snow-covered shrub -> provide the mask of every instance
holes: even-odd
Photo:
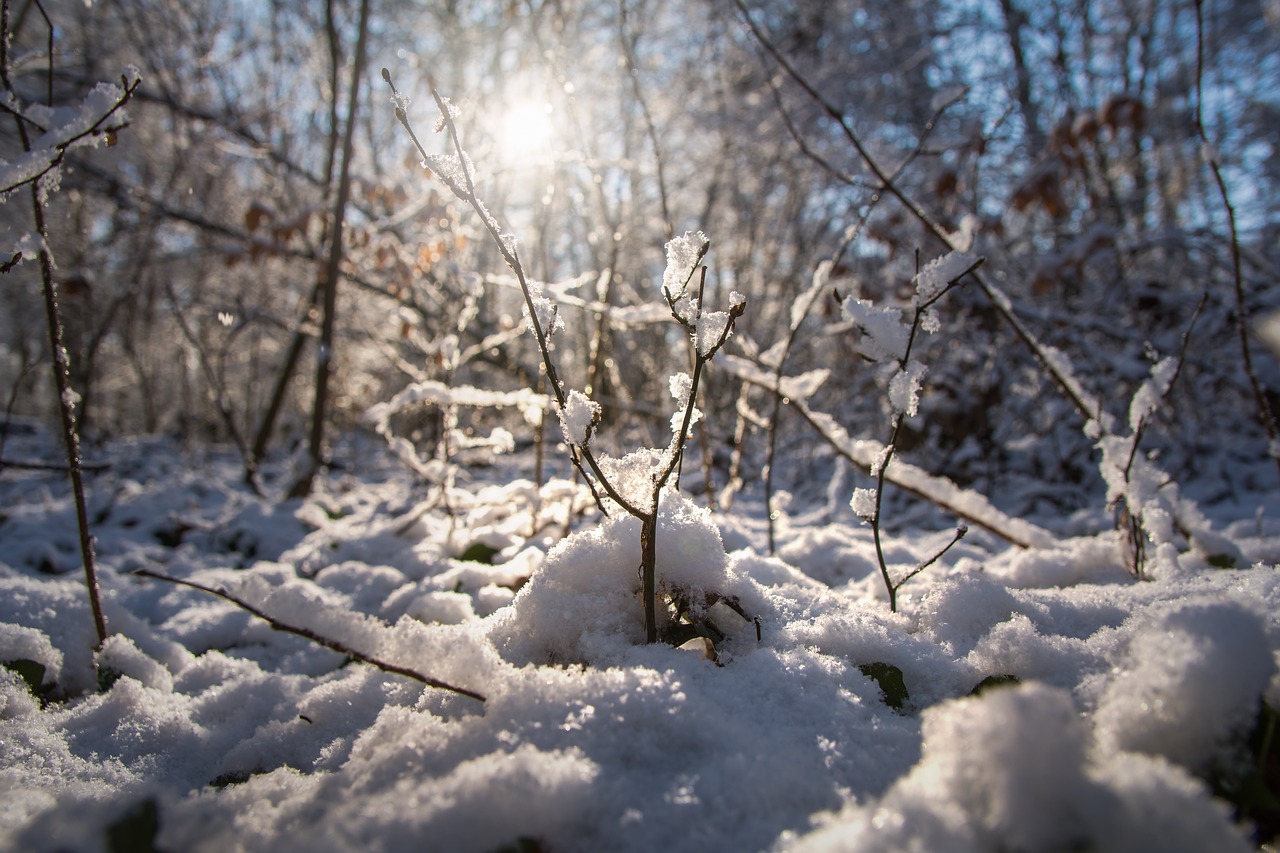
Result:
[[[640,563],[640,520],[631,516],[614,516],[598,527],[577,533],[559,543],[516,596],[511,607],[495,617],[494,641],[504,656],[516,663],[547,663],[602,662],[620,657],[624,648],[645,641],[644,627],[635,617],[641,592]],[[708,513],[676,490],[665,490],[659,506],[656,575],[657,592],[665,599],[677,594],[702,615],[722,595],[731,593],[729,563],[719,532]],[[669,628],[673,614],[666,610],[658,611],[659,632]]]
[[[668,241],[661,291],[672,317],[687,333],[693,356],[693,373],[670,376],[669,385],[677,407],[671,419],[672,437],[665,448],[642,448],[615,459],[595,453],[591,442],[603,409],[586,393],[569,387],[560,379],[551,344],[554,335],[565,328],[555,301],[546,295],[542,284],[527,277],[514,237],[505,232],[477,194],[475,168],[462,145],[455,123],[457,108],[433,88],[431,93],[441,116],[435,130],[446,133],[452,153],[429,155],[411,128],[406,111],[410,100],[396,89],[386,68],[381,75],[391,89],[396,115],[422,156],[422,163],[479,217],[502,257],[516,277],[524,300],[524,324],[534,338],[571,460],[591,490],[600,509],[608,516],[610,505],[639,521],[639,567],[645,643],[659,640],[657,552],[664,491],[677,479],[690,429],[702,416],[695,403],[703,370],[732,334],[736,320],[745,313],[746,298],[736,291],[730,292],[728,310],[709,311],[705,303],[706,268],[702,264],[711,244],[702,232],[689,232]],[[675,602],[683,594],[674,585],[666,590],[680,611],[688,611],[688,602]],[[700,631],[695,620],[690,627]]]
[[[886,471],[892,462],[896,443],[907,418],[917,415],[921,386],[928,368],[917,359],[912,359],[912,349],[919,331],[934,333],[941,325],[933,306],[950,290],[982,263],[982,259],[962,252],[954,251],[931,261],[915,275],[910,322],[904,322],[901,308],[876,306],[851,294],[842,301],[843,315],[862,331],[861,350],[863,356],[881,365],[891,418],[890,436],[882,452],[870,467],[869,474],[875,481],[874,488],[856,488],[849,504],[855,513],[871,526],[881,575],[887,592],[891,611],[897,609],[897,591],[908,581],[937,559],[967,532],[967,526],[960,524],[954,540],[937,555],[896,578],[891,573],[885,558],[881,540],[881,517]]]

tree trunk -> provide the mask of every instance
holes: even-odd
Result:
[[[290,491],[290,496],[299,497],[310,493],[315,475],[322,461],[329,384],[333,362],[337,288],[343,254],[343,237],[345,210],[349,199],[349,179],[360,86],[360,79],[365,61],[370,0],[362,0],[359,17],[359,32],[350,81],[349,95],[337,191],[334,203],[332,231],[323,282],[322,321],[321,338],[317,355],[316,389],[309,440],[307,467]]]

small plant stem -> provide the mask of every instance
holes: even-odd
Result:
[[[875,499],[871,525],[878,567],[888,594],[891,613],[896,611],[896,595],[898,587],[894,582],[889,571],[883,548],[881,530],[881,518],[884,488],[885,473],[890,463],[893,452],[893,444],[886,445],[884,456],[876,475]],[[903,416],[898,416],[895,420],[891,436],[896,438]]]
[[[1280,717],[1280,713],[1264,703],[1263,710],[1266,721],[1261,744],[1258,752],[1257,767],[1260,771],[1264,769],[1273,744],[1277,721]]]
[[[656,617],[656,541],[658,512],[657,501],[657,493],[661,487],[656,487],[655,492],[655,504],[652,512],[641,516],[641,555],[642,595],[644,611],[646,643],[653,644],[658,640]]]
[[[63,438],[76,513],[81,556],[90,608],[98,641],[97,648],[101,648],[110,633],[102,607],[93,540],[89,524],[81,461],[80,440],[74,409],[74,392],[70,385],[69,358],[64,343],[62,318],[54,275],[54,262],[48,243],[49,237],[40,183],[41,178],[61,163],[67,149],[75,139],[99,133],[106,121],[127,102],[138,84],[136,80],[131,86],[125,79],[124,94],[88,130],[59,146],[56,157],[45,170],[28,180],[35,229],[39,239],[38,259],[51,353],[51,359]],[[0,78],[11,92],[7,46],[9,37],[9,2],[5,0],[0,11],[0,41],[5,41],[6,49],[0,56]],[[47,106],[52,106],[54,28],[38,3],[37,8],[48,26],[49,40],[49,56]],[[33,150],[25,118],[15,114],[15,122],[25,153]]]
[[[224,599],[269,624],[272,629],[302,637],[331,650],[368,664],[386,672],[403,676],[432,687],[459,694],[482,702],[487,701],[483,695],[471,690],[453,685],[426,675],[410,668],[386,662],[352,648],[344,643],[323,636],[305,627],[294,626],[279,620],[246,601],[221,589],[212,587],[193,581],[173,577],[142,568],[134,573],[139,576],[146,577],[194,589]]]
[[[641,516],[642,528],[641,540],[642,550],[641,576],[646,628],[646,642],[651,644],[657,641],[656,613],[656,547],[657,521],[661,491],[680,464],[691,424],[701,378],[705,366],[726,342],[738,317],[745,313],[745,301],[731,306],[728,321],[718,340],[704,353],[698,349],[697,324],[703,310],[703,298],[705,291],[706,267],[700,264],[710,244],[704,244],[680,292],[684,293],[695,271],[700,271],[700,278],[697,315],[692,321],[682,317],[676,307],[679,297],[664,289],[664,294],[674,318],[694,337],[694,364],[688,397],[679,429],[673,435],[667,451],[667,465],[654,479],[651,512]]]
[[[1126,525],[1132,551],[1132,572],[1138,580],[1145,580],[1146,532],[1139,506],[1129,506],[1127,500],[1127,488],[1131,482],[1131,471],[1150,420],[1145,414],[1134,428],[1129,453],[1122,472],[1124,482],[1126,486],[1126,496],[1122,496],[1115,502],[1125,501],[1122,523]],[[1207,291],[1202,296],[1183,334],[1173,374],[1163,392],[1161,400],[1167,399],[1184,366],[1192,333],[1208,300]]]
[[[106,618],[102,608],[93,541],[89,523],[81,462],[80,441],[74,413],[74,393],[70,386],[68,355],[63,342],[62,321],[53,274],[53,261],[47,246],[47,228],[37,187],[33,184],[31,188],[32,204],[36,228],[41,240],[39,259],[48,330],[53,357],[52,363],[68,471],[72,486],[79,536],[80,549],[88,597],[100,649],[109,635]]]
[[[887,590],[891,612],[897,612],[897,591],[909,580],[938,558],[940,554],[895,582],[891,576],[883,550],[881,531],[881,513],[886,472],[892,459],[897,441],[906,416],[905,411],[899,411],[894,416],[890,437],[875,475],[876,479],[874,510],[870,521],[879,570]],[[980,257],[964,271],[950,280],[946,285],[924,302],[916,305],[904,350],[898,361],[899,370],[905,370],[909,363],[912,349],[920,327],[920,321],[925,312],[943,297],[964,277],[971,274],[984,262]],[[968,531],[962,524],[959,532],[952,544]],[[919,258],[917,253],[916,267],[919,276]]]

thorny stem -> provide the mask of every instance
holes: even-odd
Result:
[[[1241,253],[1235,211],[1212,144],[1208,136],[1203,117],[1203,78],[1204,66],[1203,19],[1203,0],[1196,0],[1196,79],[1195,83],[1196,97],[1195,121],[1197,130],[1202,142],[1202,151],[1213,175],[1227,217],[1230,239],[1236,321],[1244,369],[1254,397],[1257,414],[1269,440],[1270,452],[1280,471],[1280,454],[1276,446],[1280,439],[1274,413],[1254,368],[1246,318],[1244,286],[1241,265]]]
[[[386,662],[357,650],[341,642],[323,636],[307,628],[288,624],[268,614],[259,608],[231,593],[193,581],[174,577],[145,569],[139,569],[134,574],[191,588],[222,598],[254,616],[267,622],[272,629],[302,637],[331,650],[371,665],[386,672],[401,675],[431,687],[450,691],[482,702],[486,701],[483,695],[471,690],[453,685],[426,675],[410,668]]]

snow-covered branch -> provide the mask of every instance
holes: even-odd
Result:
[[[1011,517],[994,506],[980,493],[959,487],[948,478],[933,475],[911,464],[896,460],[886,471],[886,481],[1008,541],[1025,548],[1048,547],[1055,539],[1049,532],[1027,521]],[[883,457],[885,446],[877,440],[854,439],[831,415],[813,410],[804,396],[793,393],[813,383],[802,383],[803,377],[784,378],[780,384],[772,374],[743,358],[726,354],[720,363],[722,367],[744,381],[770,391],[788,396],[793,410],[838,454],[865,471]]]
[[[456,686],[424,674],[411,668],[388,662],[354,648],[350,645],[325,636],[304,626],[293,625],[275,617],[237,595],[187,579],[182,579],[145,569],[138,569],[137,575],[191,588],[224,599],[254,616],[267,622],[273,629],[302,637],[321,646],[368,664],[386,672],[403,676],[420,682],[428,686],[448,691],[484,702],[486,697],[476,691]]]
[[[0,159],[0,199],[4,199],[15,190],[37,181],[45,192],[56,187],[57,181],[53,179],[69,151],[81,147],[94,147],[125,127],[126,120],[122,110],[140,84],[140,78],[136,68],[129,68],[121,77],[120,85],[99,83],[76,108],[58,109],[37,105],[18,106],[16,96],[8,92],[6,110],[16,116],[18,120],[41,132],[40,136],[31,139],[30,148],[10,160]]]

